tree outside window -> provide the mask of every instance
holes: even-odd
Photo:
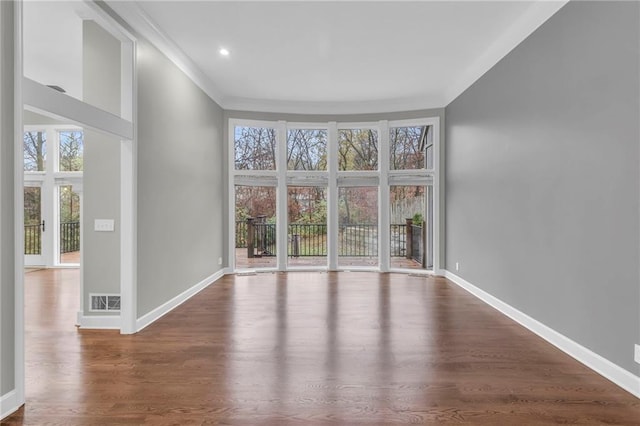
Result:
[[[59,138],[60,142],[59,147],[59,171],[64,172],[68,172],[83,171],[83,133],[80,131],[64,131],[59,133]]]

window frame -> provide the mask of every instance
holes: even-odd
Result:
[[[440,117],[434,116],[414,119],[345,122],[329,121],[315,122],[272,120],[258,120],[235,118],[228,118],[228,161],[229,179],[228,194],[230,222],[235,220],[235,185],[276,186],[276,223],[288,224],[287,199],[289,186],[322,186],[327,188],[328,265],[324,270],[352,270],[356,269],[433,274],[440,274],[440,200],[439,196],[440,150]],[[388,204],[390,187],[399,185],[432,186],[434,203],[433,214],[433,270],[401,270],[390,268],[389,234],[383,230],[390,226]],[[338,192],[340,187],[378,187],[378,268],[339,267],[337,258]],[[434,160],[432,169],[390,170],[390,138],[389,129],[393,127],[416,127],[432,126],[433,132],[432,138]],[[235,170],[235,126],[275,128],[276,138],[276,170]],[[289,129],[327,129],[327,171],[288,170],[287,159],[287,138]],[[378,132],[378,170],[338,170],[338,158],[339,130],[370,129]],[[287,242],[287,227],[279,226],[277,250],[279,254],[276,271],[300,270],[287,266],[286,246]],[[235,268],[235,234],[230,232],[228,240],[229,266],[232,270],[242,271]]]

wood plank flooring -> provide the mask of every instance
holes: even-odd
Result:
[[[516,425],[568,423],[640,425],[640,401],[444,279],[394,274],[360,273],[281,273],[225,277],[138,334],[124,337],[113,331],[79,331],[73,326],[78,303],[77,270],[43,270],[26,273],[26,296],[27,406],[1,423],[5,425],[110,425],[114,424],[191,425],[209,424],[238,425],[345,425],[442,424]]]

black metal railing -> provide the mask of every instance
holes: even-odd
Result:
[[[80,222],[64,222],[60,224],[60,253],[66,253],[78,251],[80,250]]]
[[[422,226],[415,225],[411,225],[412,229],[411,248],[411,254],[412,259],[422,264],[422,245],[423,247],[422,240]]]
[[[373,257],[378,255],[377,225],[373,224],[344,224],[339,226],[339,234],[338,238],[339,242],[338,256],[351,256],[358,257],[360,256]]]
[[[236,221],[235,228],[235,240],[236,248],[247,248],[247,222],[243,220],[244,221]]]
[[[316,256],[327,256],[327,224],[311,224],[293,223],[288,225],[288,240],[287,255],[295,257]],[[339,245],[338,256],[367,257],[374,257],[378,255],[377,224],[341,224],[338,231]],[[251,246],[252,257],[271,256],[276,255],[276,224],[261,222],[252,222],[249,226],[246,221],[235,221],[236,248],[247,248],[248,242]],[[409,257],[421,263],[422,257],[422,227],[417,225],[397,224],[392,224],[390,228],[390,257]],[[407,247],[407,241],[409,226],[411,230],[411,247]],[[253,237],[248,235],[248,229],[253,229]]]
[[[406,240],[407,236],[406,231],[406,224],[391,224],[390,245],[390,257],[406,257]]]
[[[36,224],[34,225],[24,225],[24,255],[41,255],[41,224]]]
[[[262,256],[276,256],[276,225],[269,223],[253,223],[254,233],[254,246],[257,250],[257,255]]]
[[[288,233],[289,237],[288,248],[288,255],[293,257],[308,256],[327,256],[327,228],[326,224],[294,224],[289,224]]]

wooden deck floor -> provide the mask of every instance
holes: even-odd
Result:
[[[250,258],[248,257],[246,248],[236,248],[235,254],[237,270],[238,269],[277,268],[277,260],[275,256]],[[289,256],[287,259],[287,265],[293,267],[306,267],[310,266],[317,267],[327,267],[327,256],[307,256],[295,257]],[[372,257],[340,256],[338,260],[341,268],[347,268],[352,266],[377,268],[378,264],[378,257]],[[391,257],[390,262],[391,268],[414,269],[422,269],[420,263],[413,260],[402,257]]]
[[[640,401],[444,279],[392,274],[362,273],[280,273],[225,277],[136,335],[124,336],[112,331],[79,331],[73,326],[78,303],[77,270],[43,270],[26,273],[26,407],[2,423],[8,425],[216,424],[235,425],[388,425],[397,423],[511,425],[572,423],[634,425],[640,420]]]

